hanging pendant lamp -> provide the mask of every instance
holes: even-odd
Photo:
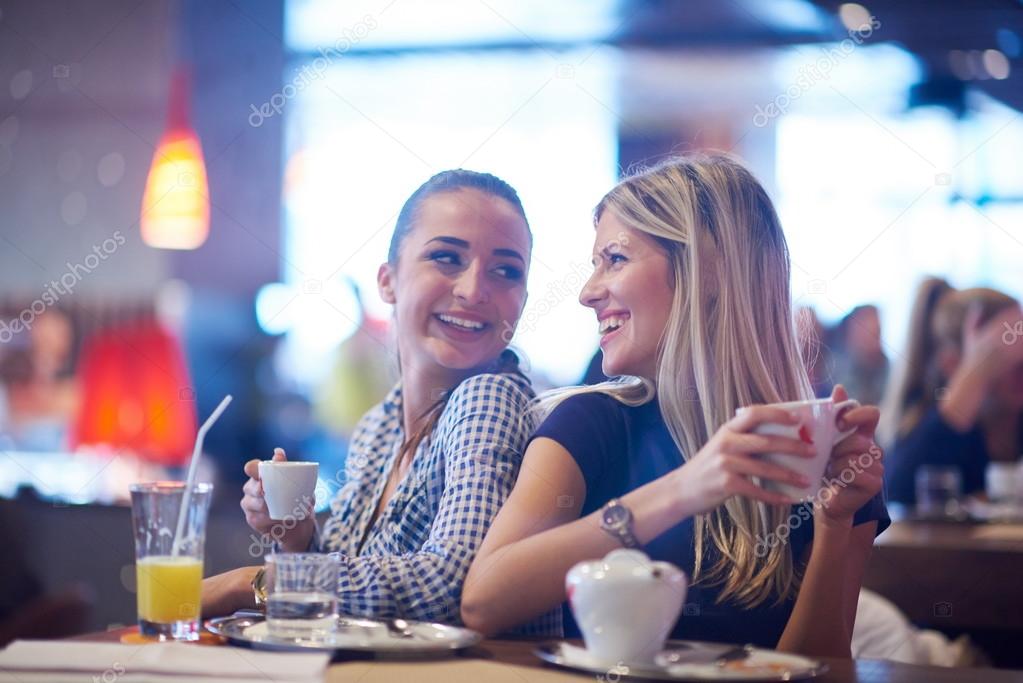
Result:
[[[187,73],[179,67],[172,76],[167,128],[156,150],[147,179],[142,204],[140,223],[143,241],[154,248],[186,250],[198,248],[205,242],[209,229],[210,212],[208,181],[200,141],[188,120],[189,85]]]

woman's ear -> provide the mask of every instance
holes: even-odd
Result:
[[[379,266],[377,277],[378,291],[381,298],[385,303],[391,304],[395,304],[396,300],[394,284],[394,273],[390,263],[384,263]]]

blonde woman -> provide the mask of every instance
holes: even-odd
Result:
[[[794,423],[788,411],[759,404],[812,397],[794,333],[790,308],[788,251],[776,214],[763,189],[745,168],[725,155],[677,158],[624,181],[605,196],[596,209],[595,269],[579,300],[595,310],[601,334],[604,373],[621,381],[564,391],[545,402],[554,406],[528,446],[517,485],[492,526],[466,580],[461,606],[464,622],[488,634],[501,632],[550,610],[563,612],[566,636],[578,633],[564,604],[564,574],[577,561],[599,557],[622,545],[642,547],[650,556],[680,565],[695,581],[673,637],[758,644],[811,654],[848,657],[858,592],[874,536],[889,522],[880,495],[882,468],[873,438],[879,410],[866,406],[845,413],[845,425],[858,431],[833,451],[830,470],[856,469],[849,485],[835,490],[827,507],[799,516],[787,498],[762,486],[766,480],[806,485],[798,474],[756,458],[758,452],[773,451],[808,457],[812,448],[798,440],[753,434],[754,427],[767,422]],[[874,453],[867,468],[851,466],[856,455]]]
[[[893,501],[915,503],[915,473],[922,465],[941,465],[955,467],[961,473],[964,493],[982,492],[985,487],[985,471],[989,461],[1014,462],[1023,448],[1023,339],[1019,339],[1023,316],[1018,301],[1003,293],[987,288],[956,290],[940,279],[932,278],[921,283],[914,308],[907,351],[887,399],[882,435],[893,442],[888,492]]]

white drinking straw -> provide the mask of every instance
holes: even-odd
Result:
[[[189,465],[185,488],[172,547],[172,556],[177,556],[180,551],[180,546],[191,495],[205,435],[232,401],[232,395],[226,395],[219,405],[201,426],[198,431],[191,460]]]

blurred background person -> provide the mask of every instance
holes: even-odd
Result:
[[[831,379],[829,368],[832,361],[830,351],[825,343],[826,331],[815,310],[812,306],[800,306],[795,313],[797,334],[800,351],[815,397],[829,397],[834,383]],[[850,388],[850,396],[857,396]]]
[[[321,463],[321,473],[340,472],[344,466],[352,433],[361,417],[385,397],[398,378],[396,358],[391,350],[390,325],[388,320],[373,316],[367,309],[360,289],[353,279],[347,278],[347,285],[351,288],[357,307],[358,325],[354,332],[338,346],[334,360],[324,380],[313,392],[311,410],[312,433],[300,450],[311,459]],[[336,477],[324,477],[330,495],[336,492],[339,485]]]
[[[367,311],[359,287],[349,278],[348,283],[358,304],[358,328],[337,349],[335,361],[326,379],[317,390],[314,400],[314,411],[317,418],[333,434],[345,440],[349,437],[363,414],[385,397],[397,377],[397,367],[389,346],[389,325],[387,320],[374,317]]]
[[[878,405],[882,399],[889,372],[889,362],[882,345],[881,323],[878,307],[872,304],[858,305],[844,316],[831,333],[832,340],[831,353],[834,360],[832,375],[829,379],[831,384],[841,384],[847,388],[849,395],[864,404]]]
[[[3,396],[1,402],[0,428],[6,435],[5,443],[18,450],[39,451],[56,451],[66,448],[68,431],[78,405],[78,388],[73,369],[74,330],[69,317],[55,308],[40,315],[34,320],[28,334],[27,347],[10,349],[0,360],[0,378]]]
[[[951,466],[960,471],[963,494],[984,492],[986,467],[990,461],[1015,461],[1020,453],[1023,404],[1023,341],[1008,333],[1016,329],[1022,317],[1019,302],[1004,293],[988,288],[955,289],[942,279],[931,278],[920,284],[914,308],[907,349],[882,411],[885,438],[892,443],[887,474],[890,499],[905,503],[915,503],[915,477],[920,467],[927,465]]]

